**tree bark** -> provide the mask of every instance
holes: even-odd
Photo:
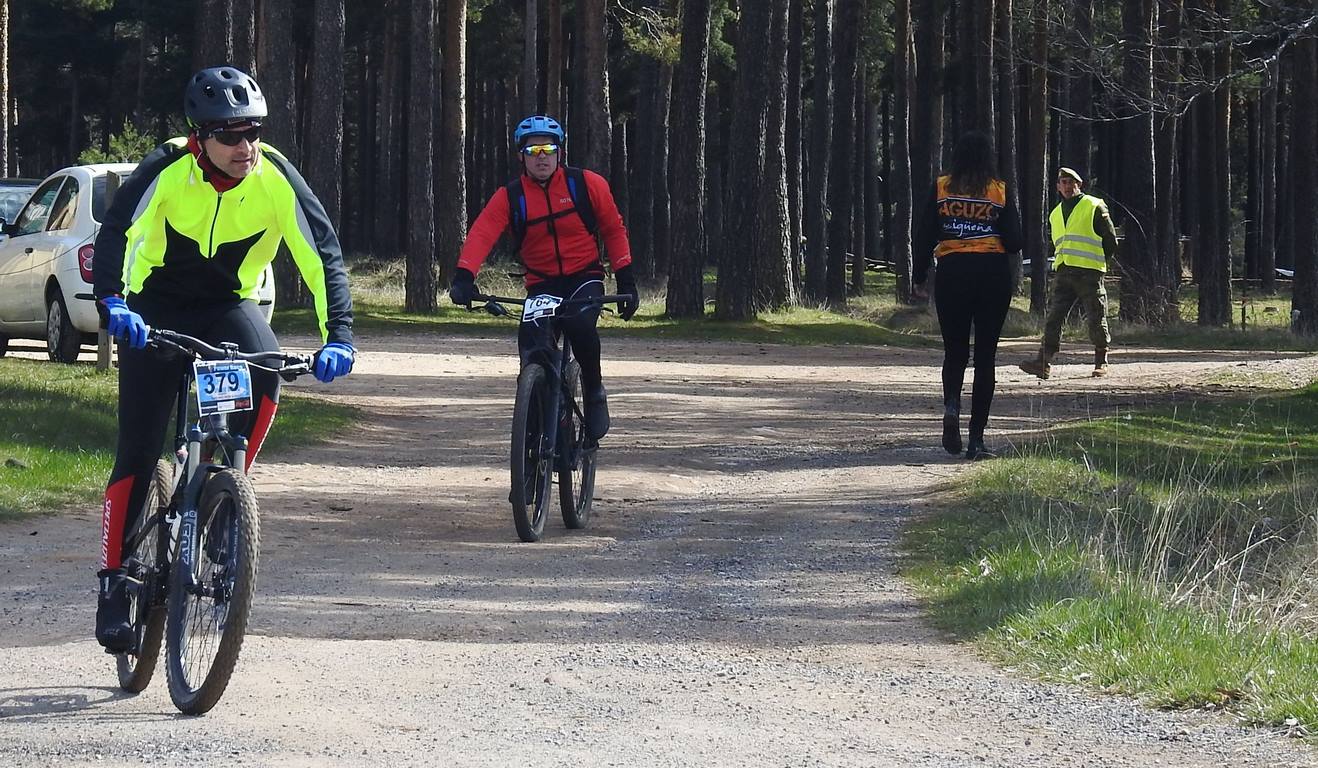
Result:
[[[996,0],[998,39],[996,47],[997,59],[998,98],[997,105],[997,138],[999,174],[1009,188],[1019,196],[1017,145],[1017,64],[1015,55],[1012,0]],[[1021,257],[1019,253],[1009,254],[1012,295],[1016,295],[1019,290],[1021,278]]]
[[[408,245],[406,258],[405,307],[408,312],[434,312],[437,308],[437,280],[435,263],[434,191],[432,142],[434,133],[433,116],[435,31],[434,26],[435,0],[410,0],[409,95],[407,133],[407,231]]]
[[[405,78],[407,40],[402,31],[402,21],[406,7],[403,0],[387,0],[382,12],[385,16],[376,120],[377,190],[374,200],[375,218],[373,253],[377,258],[394,259],[403,251],[402,213],[405,209],[402,198],[403,171],[401,157],[405,149],[403,145],[404,131],[403,89]]]
[[[1275,63],[1268,67],[1264,86],[1260,99],[1259,123],[1261,132],[1260,152],[1260,214],[1258,222],[1259,240],[1259,256],[1258,261],[1262,290],[1270,296],[1276,292],[1276,254],[1277,150],[1278,142],[1277,91],[1278,69]]]
[[[654,181],[652,210],[654,237],[654,248],[652,262],[652,276],[666,275],[670,263],[672,246],[670,225],[671,203],[669,192],[669,127],[672,83],[674,73],[672,64],[665,62],[660,65],[659,88],[655,91],[656,111],[656,121],[653,148],[653,177]]]
[[[828,183],[833,124],[832,37],[834,0],[815,0],[814,33],[813,112],[811,126],[808,187],[805,208],[806,243],[805,264],[805,286],[807,297],[820,302],[826,296],[827,255]]]
[[[835,60],[836,108],[833,118],[834,132],[832,164],[833,172],[830,177],[829,209],[832,215],[829,224],[826,298],[833,307],[845,307],[847,292],[846,259],[851,227],[851,197],[853,193],[854,132],[855,128],[854,109],[860,26],[866,0],[839,0],[836,39],[837,48]]]
[[[1294,217],[1294,274],[1291,312],[1299,312],[1293,327],[1297,332],[1308,335],[1318,334],[1318,227],[1311,212],[1318,201],[1315,189],[1318,184],[1318,152],[1312,139],[1318,132],[1318,43],[1312,37],[1296,44],[1294,48],[1295,70],[1293,137],[1305,137],[1302,141],[1291,141],[1295,155],[1293,193],[1295,209],[1300,214]]]
[[[1048,268],[1045,220],[1048,212],[1050,180],[1047,135],[1048,91],[1047,72],[1048,34],[1047,21],[1043,14],[1035,14],[1031,36],[1031,57],[1034,62],[1029,71],[1029,94],[1026,160],[1026,174],[1021,187],[1022,217],[1025,239],[1025,250],[1023,256],[1031,261],[1030,311],[1039,316],[1045,311]]]
[[[908,96],[911,177],[916,186],[931,184],[942,164],[942,153],[944,88],[942,83],[945,55],[944,47],[947,7],[946,0],[924,0],[911,9],[914,39],[913,73],[914,77],[913,99]]]
[[[316,0],[312,71],[309,87],[311,122],[316,128],[316,140],[307,144],[305,174],[308,182],[319,198],[336,229],[341,226],[342,157],[344,136],[344,43],[345,13],[344,0]]]
[[[1125,211],[1124,234],[1120,257],[1122,296],[1120,313],[1123,320],[1148,324],[1160,324],[1164,315],[1157,260],[1156,179],[1153,112],[1145,105],[1153,103],[1153,32],[1156,22],[1155,0],[1124,0],[1122,10],[1123,36],[1126,47],[1123,57],[1123,82],[1132,104],[1123,108],[1121,127],[1124,168],[1122,190]]]
[[[716,291],[716,317],[723,320],[749,320],[756,315],[756,300],[759,295],[757,245],[757,210],[764,184],[764,149],[758,141],[734,141],[728,148],[728,188],[737,190],[737,199],[727,205],[723,230],[723,240]],[[767,1],[747,3],[743,8],[737,32],[736,61],[743,64],[737,68],[733,100],[732,135],[739,137],[765,137],[768,115],[768,69],[759,61],[771,48],[773,7]]]
[[[538,43],[539,12],[537,0],[525,0],[523,33],[523,55],[521,75],[521,111],[523,115],[539,114],[539,102],[538,95],[539,88]]]
[[[1067,90],[1066,107],[1073,115],[1062,121],[1060,136],[1060,164],[1075,168],[1085,179],[1090,179],[1095,170],[1091,164],[1094,104],[1092,68],[1094,0],[1070,0],[1070,24],[1075,36],[1068,50],[1067,74],[1064,79]]]
[[[1169,112],[1157,115],[1154,152],[1156,181],[1155,198],[1158,202],[1156,220],[1158,243],[1156,263],[1160,266],[1156,281],[1161,289],[1161,323],[1171,323],[1179,320],[1179,298],[1181,274],[1179,196],[1179,116]],[[1157,50],[1155,54],[1156,82],[1172,85],[1180,80],[1180,49],[1175,45],[1180,34],[1181,0],[1163,0],[1159,13]]]
[[[801,245],[803,230],[803,203],[804,199],[802,158],[804,150],[802,132],[802,58],[804,45],[803,14],[803,0],[789,0],[788,13],[787,84],[787,116],[786,120],[789,210],[790,227],[789,250],[792,263],[792,284],[800,286],[803,279],[804,270]]]
[[[441,284],[450,285],[456,266],[457,258],[465,237],[467,219],[467,172],[465,159],[467,155],[466,116],[466,48],[467,0],[446,0],[443,11],[444,15],[442,88],[442,116],[441,121],[439,179],[444,193],[437,197],[436,231]]]
[[[855,137],[855,158],[853,176],[851,256],[848,296],[863,295],[865,287],[865,261],[867,250],[866,241],[869,234],[866,219],[867,171],[870,166],[866,113],[867,69],[866,63],[863,58],[858,61],[856,81],[857,85],[853,110],[856,122]]]
[[[913,303],[912,282],[913,263],[911,238],[912,216],[912,189],[909,122],[910,116],[910,96],[913,84],[910,69],[912,58],[912,24],[910,0],[896,0],[894,14],[894,43],[891,156],[891,181],[888,188],[892,204],[892,222],[888,231],[896,280],[896,292],[899,305]]]
[[[611,134],[607,63],[606,0],[581,0],[580,12],[581,60],[575,69],[585,93],[585,115],[573,115],[574,125],[582,125],[586,128],[585,137],[584,165],[606,177],[610,175]],[[582,129],[575,128],[579,136]]]
[[[9,0],[0,0],[0,177],[8,177],[10,173],[10,117],[11,113],[9,108],[10,100],[9,45],[10,23]]]
[[[786,0],[772,0],[769,56],[765,61],[767,77],[765,85],[766,115],[763,177],[755,227],[757,239],[757,294],[755,300],[755,311],[780,308],[797,302],[797,287],[792,281],[792,262],[789,244],[790,232],[786,150],[787,62]]]
[[[255,32],[256,26],[255,22],[256,6],[259,0],[232,0],[233,44],[232,63],[244,71],[255,76],[257,63],[256,58],[257,54]]]
[[[562,0],[547,0],[548,39],[546,73],[546,114],[562,119],[562,74],[564,57],[562,10]]]
[[[676,102],[683,107],[676,113],[672,128],[674,167],[682,170],[673,177],[673,251],[669,273],[665,310],[669,317],[700,317],[704,314],[703,273],[707,247],[705,223],[706,127],[705,121],[711,10],[711,0],[685,0],[681,13],[681,51],[674,84]]]

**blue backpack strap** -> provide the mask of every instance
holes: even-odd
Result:
[[[595,235],[598,231],[598,224],[588,190],[587,184],[582,169],[564,165],[564,173],[569,192],[575,210],[590,234]]]
[[[514,253],[519,253],[526,233],[527,217],[526,200],[520,177],[509,182],[506,186],[510,214],[509,224],[512,240],[511,245]]]

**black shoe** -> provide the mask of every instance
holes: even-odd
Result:
[[[973,435],[969,438],[965,457],[969,460],[979,460],[995,458],[997,456],[986,448],[982,436],[975,436]]]
[[[588,437],[596,442],[608,433],[610,426],[606,389],[600,384],[586,392],[584,400],[584,413]]]
[[[959,409],[950,405],[945,407],[943,422],[942,445],[949,454],[955,455],[960,454],[962,447],[962,440],[959,428]]]
[[[127,578],[121,569],[107,569],[99,572],[100,586],[97,609],[96,624],[96,640],[110,653],[123,653],[131,650],[134,640],[133,628],[129,619],[130,599],[127,589]]]

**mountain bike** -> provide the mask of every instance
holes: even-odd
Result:
[[[127,539],[123,566],[127,576],[134,644],[128,651],[115,656],[121,689],[134,693],[144,690],[152,678],[163,637],[166,642],[166,672],[171,701],[185,714],[202,715],[220,700],[236,664],[251,607],[259,554],[259,516],[255,492],[245,472],[248,437],[228,431],[228,415],[253,408],[249,365],[276,371],[288,382],[312,370],[313,356],[272,352],[242,353],[230,342],[216,347],[193,337],[162,329],[151,329],[147,343],[165,354],[176,354],[191,362],[180,378],[177,391],[173,461],[159,459],[150,482],[144,507]],[[189,418],[194,404],[196,418]]]
[[[581,529],[588,524],[592,506],[598,443],[588,436],[581,401],[581,369],[571,353],[570,344],[559,345],[562,332],[555,320],[601,306],[626,300],[628,296],[608,295],[569,299],[545,294],[523,298],[511,298],[476,294],[471,309],[483,309],[496,317],[510,315],[504,304],[522,306],[521,322],[550,321],[549,348],[535,351],[518,376],[510,448],[511,491],[509,496],[518,537],[525,542],[535,542],[542,538],[555,474],[559,488],[559,504],[566,528]],[[486,302],[477,308],[475,302]]]

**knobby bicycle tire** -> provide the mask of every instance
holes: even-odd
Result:
[[[168,526],[157,514],[168,506],[172,489],[173,468],[166,460],[159,460],[150,479],[142,511],[129,538],[137,538],[147,526],[157,526],[155,533],[140,540],[137,548],[130,556],[125,566],[132,583],[130,587],[130,615],[136,638],[134,650],[116,655],[116,664],[120,687],[127,692],[138,693],[145,689],[153,677],[164,632],[166,611],[161,597],[166,570],[162,566],[166,558],[165,549],[168,545]]]
[[[538,541],[543,533],[552,481],[551,451],[545,440],[547,421],[553,417],[553,406],[549,399],[547,375],[543,367],[538,364],[530,364],[524,368],[518,378],[518,387],[515,402],[510,451],[511,500],[514,522],[519,538],[526,543]]]
[[[566,390],[570,399],[566,406],[566,412],[559,428],[559,455],[557,472],[558,476],[560,507],[565,526],[570,529],[582,529],[588,524],[592,505],[595,474],[595,451],[593,447],[587,448],[588,440],[584,419],[578,417],[572,403],[580,401],[581,393],[579,364],[574,360],[569,363],[565,377]]]
[[[174,563],[168,605],[167,638],[167,674],[171,698],[180,712],[196,715],[209,711],[218,701],[227,686],[239,656],[253,598],[259,553],[259,513],[255,494],[249,479],[236,469],[226,468],[208,477],[200,497],[195,533],[190,541],[180,541],[180,547],[192,547],[193,570],[202,586],[216,589],[212,596],[189,593],[190,578],[180,556]]]

